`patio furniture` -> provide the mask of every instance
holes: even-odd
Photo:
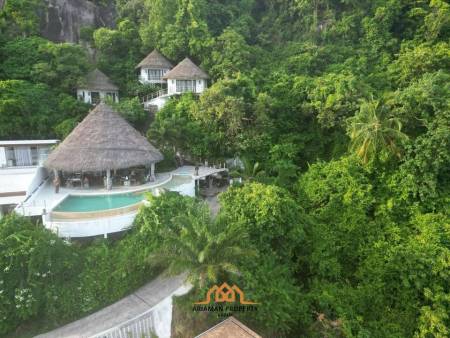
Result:
[[[81,177],[70,177],[66,180],[68,188],[69,187],[74,187],[76,185],[80,185],[78,186],[82,187],[82,182]]]

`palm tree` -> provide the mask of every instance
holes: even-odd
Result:
[[[366,164],[371,161],[379,159],[380,154],[384,152],[395,155],[399,158],[401,157],[401,150],[400,145],[407,137],[401,130],[402,126],[400,120],[394,117],[388,117],[380,105],[379,101],[375,100],[363,102],[360,107],[360,111],[354,116],[348,119],[348,134],[351,140],[351,144],[350,149]]]
[[[262,174],[263,172],[260,167],[260,166],[259,162],[251,162],[251,160],[250,159],[246,157],[242,157],[243,168],[242,173],[245,179],[249,180],[253,180],[258,174]]]
[[[253,255],[254,251],[246,247],[246,236],[237,226],[229,226],[219,217],[213,220],[207,208],[199,215],[188,214],[176,217],[172,220],[175,226],[168,230],[164,235],[165,239],[159,251],[151,255],[150,260],[167,266],[167,273],[174,275],[185,272],[189,273],[187,278],[192,284],[203,287],[209,283],[217,282],[222,277],[228,273],[239,274],[237,263],[243,258]]]

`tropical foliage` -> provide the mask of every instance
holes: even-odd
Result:
[[[225,278],[245,289],[250,299],[261,300],[259,313],[243,315],[242,319],[267,337],[445,337],[449,336],[448,267],[450,172],[450,7],[447,1],[380,0],[376,1],[208,0],[110,0],[117,10],[116,27],[86,27],[82,32],[82,44],[58,44],[39,37],[39,17],[35,15],[46,11],[39,0],[9,0],[0,13],[0,139],[35,137],[65,137],[89,109],[74,99],[73,87],[88,70],[97,66],[120,85],[122,102],[117,108],[168,155],[166,165],[171,165],[176,151],[195,162],[222,162],[233,157],[242,159],[244,184],[230,189],[220,197],[221,210],[217,219],[212,219],[198,201],[169,194],[152,200],[152,206],[142,209],[136,221],[136,231],[115,243],[96,243],[80,248],[70,245],[14,216],[2,221],[0,264],[1,277],[7,287],[1,296],[1,329],[5,332],[41,315],[59,321],[77,317],[123,295],[151,275],[152,264],[165,255],[165,264],[177,272],[186,265],[194,282],[204,285]],[[175,64],[187,55],[212,76],[208,88],[202,96],[184,95],[170,100],[148,128],[137,98],[154,90],[137,84],[134,66],[156,46]],[[47,270],[30,251],[62,263],[52,262],[51,283],[40,280]],[[75,288],[82,287],[84,299],[80,304],[72,304]],[[114,286],[104,279],[97,285],[94,272],[113,276]],[[254,254],[251,259],[239,258],[234,254],[248,250]],[[95,66],[88,59],[84,46],[95,52]],[[188,297],[198,298],[205,289],[198,287]],[[192,316],[191,307],[183,307],[183,318]],[[113,261],[109,267],[85,258],[94,256],[96,262]],[[229,248],[229,254],[217,255],[217,248]],[[68,266],[82,277],[62,272]],[[205,326],[195,320],[199,333]],[[236,233],[247,241],[236,242]],[[55,239],[55,246],[43,245]]]

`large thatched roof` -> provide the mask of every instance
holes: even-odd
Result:
[[[86,77],[83,81],[80,89],[98,90],[109,91],[117,91],[118,88],[104,73],[97,69],[96,69],[88,73]]]
[[[164,76],[163,79],[177,79],[181,80],[198,79],[207,79],[209,78],[208,74],[192,62],[189,58],[186,58],[182,61]]]
[[[44,165],[48,168],[72,172],[79,171],[101,171],[109,169],[120,169],[143,165],[148,165],[162,160],[163,156],[155,147],[148,142],[146,138],[139,133],[110,107],[104,103],[100,103],[86,117],[49,156]]]
[[[140,68],[142,67],[156,69],[169,69],[173,68],[173,66],[168,59],[164,57],[158,50],[155,49],[145,57],[135,68]]]

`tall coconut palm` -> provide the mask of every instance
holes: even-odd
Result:
[[[394,155],[401,158],[401,144],[407,137],[401,130],[402,126],[400,120],[394,117],[388,117],[386,113],[382,108],[378,100],[364,101],[360,106],[360,110],[355,116],[348,119],[348,128],[347,132],[351,140],[351,144],[350,148],[362,161],[365,164],[373,160],[377,160],[382,153]]]
[[[152,255],[150,259],[166,266],[168,274],[178,274],[184,272],[188,272],[188,280],[193,284],[202,287],[210,283],[218,282],[220,277],[224,277],[227,273],[238,274],[238,263],[242,258],[253,255],[254,251],[247,246],[246,236],[237,226],[228,226],[220,217],[214,220],[210,216],[209,210],[205,210],[201,215],[185,215],[177,217],[172,220],[176,225],[173,229],[164,234],[165,239],[161,245],[161,249]]]

